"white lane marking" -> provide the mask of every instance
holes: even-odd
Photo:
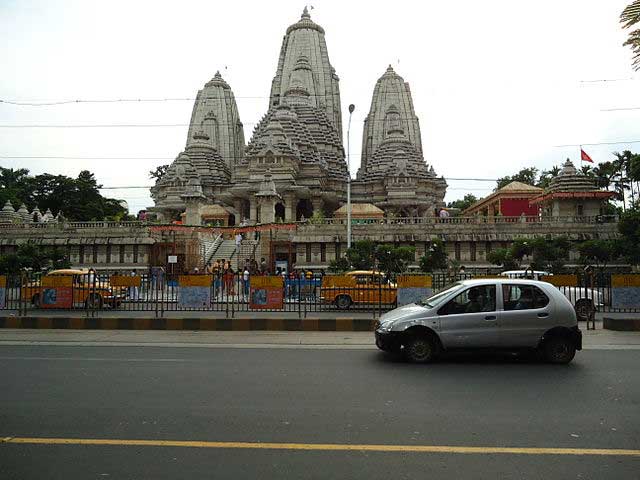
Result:
[[[245,349],[298,349],[321,350],[377,350],[376,345],[351,344],[339,344],[335,345],[315,344],[234,344],[183,343],[123,342],[81,342],[67,341],[63,342],[43,341],[0,341],[0,346],[56,346],[79,347],[151,347],[174,348],[222,348]]]

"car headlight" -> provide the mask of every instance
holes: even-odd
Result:
[[[384,323],[381,323],[378,328],[378,331],[386,333],[391,331],[392,330],[393,322],[388,322]]]

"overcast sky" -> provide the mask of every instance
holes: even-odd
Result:
[[[346,144],[347,104],[356,104],[351,133],[351,172],[359,167],[363,120],[369,108],[374,84],[389,64],[409,82],[420,121],[425,158],[439,174],[449,178],[494,178],[516,172],[523,167],[551,168],[569,157],[579,165],[579,147],[558,145],[638,141],[627,144],[583,146],[596,162],[610,160],[612,151],[640,150],[640,109],[609,111],[603,110],[640,107],[640,75],[631,71],[631,49],[622,46],[626,36],[619,23],[619,14],[630,0],[487,0],[366,2],[314,0],[311,18],[325,29],[330,60],[340,78]],[[24,101],[191,98],[219,69],[235,93],[247,142],[255,124],[267,110],[269,91],[285,29],[300,18],[304,1],[111,1],[0,0],[0,100]],[[93,103],[35,107],[0,104],[0,166],[75,176],[81,169],[90,169],[104,186],[150,185],[148,171],[175,158],[184,146],[188,127],[6,128],[10,125],[188,124],[193,100],[126,103]],[[461,198],[467,191],[481,197],[491,191],[495,183],[450,180],[446,201]],[[133,212],[153,204],[146,189],[106,191],[102,193],[127,200]],[[5,158],[10,157],[76,157],[69,159]],[[118,158],[99,161],[91,157]]]

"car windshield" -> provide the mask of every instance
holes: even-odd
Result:
[[[460,283],[455,283],[448,286],[443,290],[429,297],[426,297],[416,303],[419,305],[424,306],[428,308],[432,308],[440,304],[450,294],[461,289],[464,286]]]

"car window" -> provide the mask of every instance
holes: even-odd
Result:
[[[444,299],[457,290],[460,290],[464,287],[458,283],[454,283],[441,291],[429,297],[426,297],[419,301],[418,304],[430,308],[437,306],[442,303]]]
[[[365,285],[371,283],[371,279],[369,275],[357,275],[356,278],[356,284],[361,285]]]
[[[511,285],[507,284],[503,286],[503,293],[504,309],[505,311],[533,309],[544,308],[549,302],[548,296],[540,289],[533,285]]]
[[[471,313],[486,312],[496,311],[496,289],[495,285],[482,285],[471,287],[465,290],[444,305],[438,312],[439,315],[445,315]]]

